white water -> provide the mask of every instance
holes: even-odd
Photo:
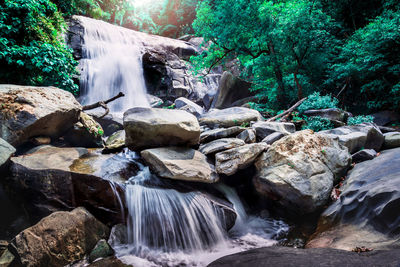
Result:
[[[275,237],[288,231],[288,226],[281,221],[256,217],[247,215],[243,206],[234,189],[222,185],[217,188],[225,194],[227,198],[233,205],[238,216],[234,227],[227,233],[224,228],[224,217],[221,208],[216,206],[199,192],[179,192],[173,189],[167,189],[169,185],[159,178],[151,174],[148,168],[137,161],[139,157],[133,152],[126,151],[120,154],[134,161],[140,166],[140,171],[126,182],[125,198],[128,209],[127,235],[128,243],[116,242],[113,236],[111,244],[116,252],[117,257],[125,263],[140,267],[155,266],[205,266],[211,262],[223,256],[254,248],[270,246],[276,243]]]
[[[120,27],[115,26],[105,22],[84,17],[78,17],[84,27],[84,39],[83,54],[85,59],[81,61],[82,65],[81,82],[83,104],[91,104],[100,101],[106,100],[116,95],[120,92],[124,93],[125,97],[110,103],[109,107],[112,112],[122,112],[130,108],[137,106],[147,107],[149,104],[146,95],[146,88],[143,74],[142,59],[142,47],[140,38],[130,31]]]

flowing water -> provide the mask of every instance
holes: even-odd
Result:
[[[275,239],[288,230],[288,226],[282,221],[262,218],[247,215],[243,206],[234,189],[221,185],[215,186],[232,203],[237,216],[236,223],[228,233],[225,229],[225,225],[223,209],[215,204],[200,191],[180,190],[171,187],[171,182],[167,182],[150,173],[149,168],[140,163],[139,156],[133,152],[126,150],[119,155],[131,160],[140,167],[138,173],[125,182],[125,201],[128,211],[124,242],[114,236],[110,236],[110,243],[116,251],[117,257],[127,264],[138,266],[204,266],[222,256],[254,248],[270,246],[276,243]]]
[[[132,107],[137,106],[147,107],[149,104],[146,95],[146,87],[143,73],[142,58],[142,46],[140,40],[140,36],[136,36],[133,32],[123,28],[112,25],[108,23],[84,17],[78,17],[84,27],[84,32],[83,59],[82,62],[81,85],[83,104],[91,104],[100,101],[106,100],[116,95],[120,92],[124,93],[125,97],[110,103],[109,107],[112,112],[122,112]]]

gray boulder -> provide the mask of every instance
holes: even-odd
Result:
[[[201,145],[199,149],[200,152],[206,155],[213,154],[226,150],[237,147],[245,145],[245,143],[243,140],[235,138],[224,138],[216,140],[215,140],[209,143]]]
[[[254,144],[249,144],[217,153],[215,156],[216,167],[217,173],[228,175],[233,175],[238,171],[246,168],[253,164],[257,157],[268,148],[268,145],[261,143],[256,143]]]
[[[26,229],[17,235],[11,242],[23,266],[64,266],[75,261],[80,260],[93,249],[98,241],[108,237],[109,229],[86,210],[83,208],[77,208],[70,212],[61,211],[53,213],[47,217],[44,218],[35,225]]]
[[[101,117],[104,115],[104,111],[90,110],[84,112],[91,116],[92,116],[95,121],[99,123],[102,127],[104,131],[105,136],[109,136],[116,132],[120,130],[123,130],[123,119],[122,114],[118,113],[112,113],[105,115],[107,116]]]
[[[198,151],[189,148],[177,147],[166,147],[162,148],[158,148],[142,150],[141,155],[152,171],[156,173],[158,176],[171,179],[197,182],[212,183],[217,182],[219,178],[215,171],[214,166],[210,163],[208,161],[206,156]]]
[[[256,131],[256,135],[258,140],[262,140],[266,137],[273,133],[278,132],[283,133],[281,134],[287,135],[296,132],[295,126],[293,123],[275,122],[257,122],[252,125],[252,128]]]
[[[210,130],[205,131],[201,133],[200,138],[200,143],[205,143],[210,142],[214,140],[222,138],[233,137],[237,135],[245,130],[246,129],[238,126],[233,126],[235,127],[225,128],[221,128]]]
[[[329,130],[319,132],[319,133],[328,135],[333,138],[338,138],[339,142],[340,143],[348,148],[350,153],[354,153],[362,149],[373,149],[379,152],[384,142],[384,136],[376,125],[372,123],[364,123],[362,124],[349,126],[345,126]]]
[[[204,110],[203,108],[187,98],[181,97],[175,100],[175,107],[178,109],[184,110],[196,116],[196,117],[200,117],[204,112]]]
[[[351,157],[347,149],[338,143],[339,142],[325,135],[315,133],[310,130],[305,130],[287,136],[283,138],[271,145],[268,151],[262,154],[255,164],[258,172],[253,181],[258,192],[276,201],[289,211],[298,214],[304,214],[313,212],[325,205],[329,199],[335,180],[345,173],[351,163]]]
[[[270,145],[279,140],[285,136],[283,133],[279,132],[276,132],[272,133],[264,138],[262,141],[263,142]]]
[[[243,140],[246,143],[255,143],[256,141],[256,133],[254,129],[250,128],[248,129],[246,129],[238,135],[237,136],[236,138]]]
[[[381,111],[377,113],[372,114],[372,115],[374,118],[374,123],[379,126],[384,126],[389,124],[393,122],[400,121],[400,114],[396,112],[392,111],[384,110],[386,111]]]
[[[165,102],[162,99],[156,96],[155,96],[148,94],[147,93],[147,98],[149,103],[152,108],[155,108],[160,106]]]
[[[305,116],[312,117],[317,116],[328,119],[332,121],[334,121],[347,122],[347,118],[352,117],[352,114],[343,110],[336,108],[329,108],[329,109],[309,110],[308,110],[303,113]]]
[[[388,149],[400,147],[400,132],[392,132],[384,134],[384,149]]]
[[[5,165],[13,154],[16,152],[15,148],[12,146],[7,142],[1,138],[0,139],[0,170],[2,169],[3,165]]]
[[[242,107],[232,107],[234,108],[229,108],[221,110],[213,110],[209,112],[204,114],[199,118],[199,122],[201,125],[205,125],[213,129],[221,127],[243,126],[246,124],[251,124],[249,122],[262,120],[262,116],[259,112],[255,110]]]
[[[132,150],[140,150],[148,148],[173,145],[192,146],[199,143],[200,133],[200,127],[196,117],[187,112],[178,110],[159,109],[143,108],[139,107],[128,110],[124,114],[124,126],[126,134],[126,146]]]
[[[353,163],[357,163],[365,161],[374,159],[377,155],[377,153],[375,150],[371,149],[364,149],[362,150],[357,152],[352,155],[352,161]]]
[[[81,105],[77,102],[72,94],[64,90],[53,87],[39,87],[11,85],[0,85],[0,103],[2,103],[2,108],[0,111],[0,137],[12,145],[16,147],[27,141],[32,137],[39,136],[47,136],[55,138],[60,136],[73,126],[78,120],[79,113],[81,109]]]

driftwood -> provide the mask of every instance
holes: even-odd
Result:
[[[270,122],[278,119],[285,116],[286,117],[287,117],[299,106],[307,99],[307,98],[308,97],[304,98],[299,101],[294,105],[290,108],[282,113],[277,115],[273,117],[268,119],[267,122]]]
[[[94,109],[100,107],[102,107],[104,110],[105,108],[105,113],[101,116],[98,118],[102,118],[106,116],[110,111],[107,105],[109,103],[121,97],[123,97],[125,96],[124,93],[120,92],[119,94],[105,101],[100,101],[96,103],[88,105],[82,107],[82,110],[89,110]]]

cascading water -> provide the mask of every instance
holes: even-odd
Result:
[[[125,97],[117,101],[111,102],[109,105],[110,110],[114,112],[122,112],[132,107],[137,106],[147,107],[149,104],[146,95],[146,89],[142,64],[142,49],[139,37],[132,34],[132,31],[100,21],[84,17],[78,17],[84,27],[84,37],[83,54],[85,59],[81,61],[82,66],[81,83],[83,104],[89,104],[106,100],[116,95],[120,92],[124,93]]]

